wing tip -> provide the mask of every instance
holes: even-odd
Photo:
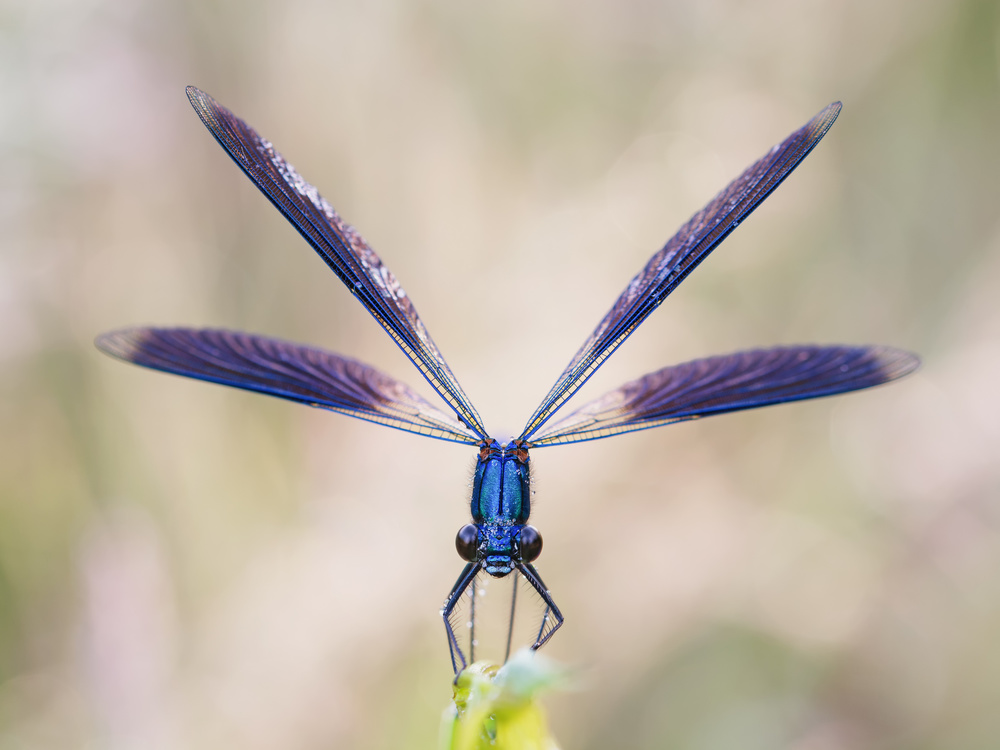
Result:
[[[874,347],[879,361],[880,367],[885,377],[886,383],[900,379],[918,370],[922,364],[922,360],[917,354],[904,350],[887,346]]]
[[[208,103],[216,104],[215,99],[202,90],[193,85],[187,85],[185,88],[185,92],[190,103],[196,108],[203,106]]]
[[[838,101],[834,101],[814,116],[806,126],[805,130],[810,133],[811,138],[818,142],[827,132],[832,126],[837,119],[843,107],[842,102]]]
[[[203,123],[213,134],[218,140],[220,136],[219,129],[223,122],[230,118],[236,118],[233,114],[210,95],[202,90],[192,85],[188,85],[185,89],[186,94],[190,104]]]
[[[144,339],[143,334],[149,329],[139,328],[125,328],[106,332],[99,334],[94,340],[95,347],[103,353],[123,361],[134,362],[137,354],[140,350]]]

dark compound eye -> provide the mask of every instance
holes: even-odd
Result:
[[[525,525],[520,532],[519,541],[519,547],[522,561],[530,563],[539,557],[542,547],[542,537],[536,528],[529,525]]]
[[[478,528],[473,524],[467,524],[458,531],[456,538],[456,548],[460,556],[467,561],[472,562],[476,560],[478,547]]]

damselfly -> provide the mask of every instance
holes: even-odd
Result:
[[[919,367],[916,355],[883,346],[788,346],[744,351],[665,367],[614,389],[556,421],[551,418],[686,276],[776,188],[825,135],[841,110],[839,102],[830,105],[755,162],[687,222],[635,276],[566,367],[516,439],[502,444],[490,435],[425,328],[409,296],[367,243],[271,145],[246,123],[202,91],[190,86],[186,94],[199,117],[236,163],[303,236],[399,346],[449,408],[445,411],[426,401],[411,388],[369,365],[317,348],[230,330],[178,328],[132,328],[102,334],[95,343],[106,353],[146,367],[288,399],[422,435],[478,447],[471,499],[472,522],[459,529],[455,544],[466,565],[441,609],[456,673],[474,659],[477,590],[489,579],[514,578],[505,650],[510,653],[519,577],[542,602],[543,615],[529,637],[534,649],[543,645],[563,623],[563,616],[533,565],[543,547],[540,534],[531,524],[530,451],[535,448],[591,440],[711,415],[858,390],[900,378]],[[460,604],[468,593],[467,614]]]

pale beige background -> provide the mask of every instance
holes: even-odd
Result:
[[[0,20],[0,748],[433,748],[451,677],[437,609],[461,566],[452,538],[465,519],[471,450],[252,395],[131,368],[99,355],[90,342],[99,331],[128,324],[225,325],[317,344],[366,360],[416,385],[420,378],[360,306],[218,148],[188,106],[182,86],[200,85],[261,130],[372,243],[401,280],[491,430],[515,432],[624,284],[675,228],[745,166],[835,98],[846,104],[839,122],[797,173],[637,332],[582,395],[593,394],[667,363],[751,346],[801,342],[888,343],[921,352],[925,369],[905,382],[865,394],[738,415],[535,453],[536,521],[547,542],[539,566],[568,618],[547,654],[587,669],[582,691],[550,699],[555,732],[567,748],[675,748],[687,750],[991,749],[1000,735],[1000,396],[1000,221],[1000,11],[996,2],[971,0],[628,2],[209,2],[36,0],[3,4]]]

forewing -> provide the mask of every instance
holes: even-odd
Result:
[[[218,329],[159,328],[132,328],[103,334],[94,342],[103,351],[120,359],[154,369],[288,399],[418,434],[461,443],[475,443],[480,439],[473,431],[441,410],[433,406],[404,384],[372,367],[321,349],[245,333]]]
[[[919,359],[913,354],[889,347],[795,346],[741,352],[697,360],[660,369],[605,394],[551,425],[530,442],[532,446],[555,445],[590,440],[706,416],[853,391],[892,381],[913,372],[919,365]]]
[[[840,111],[842,105],[838,102],[830,105],[751,166],[683,226],[631,281],[609,311],[573,358],[529,420],[520,438],[530,440],[539,429],[578,389],[643,321],[724,238],[761,203],[819,142],[832,125]]]
[[[425,328],[413,304],[394,276],[356,230],[344,221],[311,184],[307,183],[271,144],[246,123],[202,91],[189,86],[187,92],[190,102],[205,125],[245,173],[299,231],[395,341],[462,421],[482,438],[487,437],[479,417]]]

